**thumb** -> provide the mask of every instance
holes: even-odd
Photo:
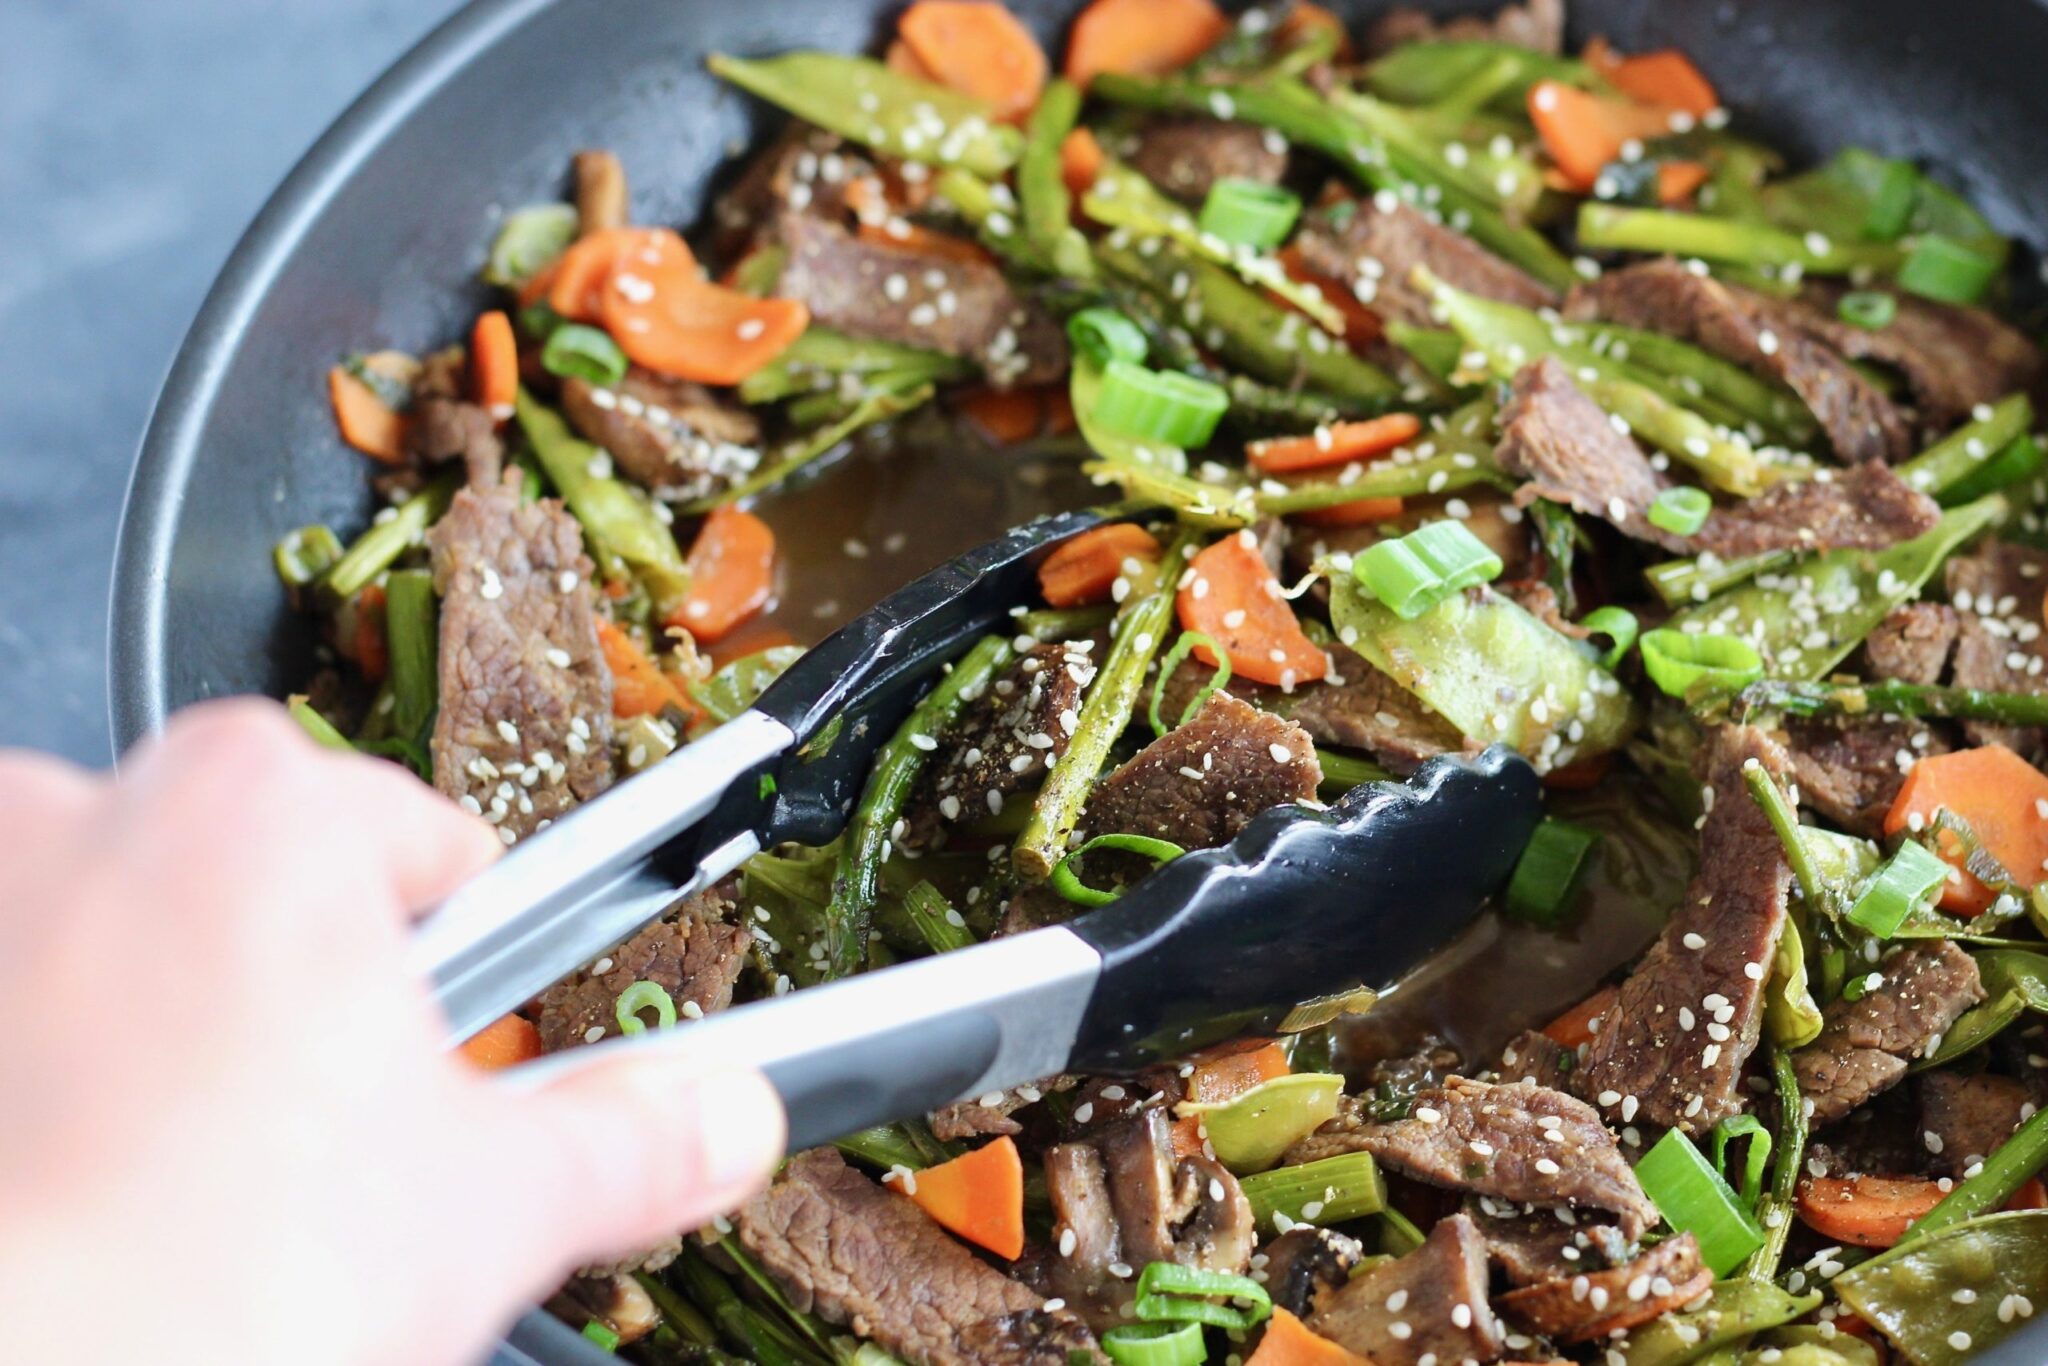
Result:
[[[735,1209],[760,1188],[782,1157],[787,1126],[781,1100],[765,1078],[753,1069],[707,1064],[702,1058],[624,1057],[579,1070],[528,1096],[510,1098],[521,1113],[510,1121],[532,1141],[513,1145],[526,1151],[521,1188],[539,1194],[537,1245],[575,1256],[577,1266],[632,1255]]]

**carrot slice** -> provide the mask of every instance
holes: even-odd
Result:
[[[1188,1079],[1188,1100],[1197,1103],[1226,1102],[1271,1079],[1289,1074],[1291,1070],[1284,1048],[1276,1042],[1247,1049],[1213,1050],[1192,1060],[1194,1069]]]
[[[1257,1348],[1245,1366],[1373,1366],[1369,1360],[1312,1331],[1295,1315],[1283,1307],[1275,1306]]]
[[[1937,1206],[1947,1194],[1935,1180],[1922,1178],[1863,1175],[1846,1178],[1804,1177],[1797,1186],[1796,1205],[1799,1218],[1826,1239],[1859,1247],[1888,1248],[1897,1243],[1911,1224]]]
[[[371,584],[363,589],[355,600],[352,644],[354,660],[365,678],[372,682],[380,682],[388,675],[389,653],[386,620],[386,591],[381,585]]]
[[[1423,428],[1420,419],[1409,413],[1392,413],[1371,419],[1337,423],[1321,429],[1314,435],[1274,438],[1252,442],[1247,447],[1247,458],[1256,469],[1269,474],[1290,473],[1342,465],[1387,454],[1419,435]]]
[[[1298,246],[1290,245],[1277,252],[1277,257],[1288,278],[1317,290],[1340,314],[1344,323],[1344,339],[1354,350],[1369,347],[1383,335],[1384,328],[1379,316],[1359,300],[1356,294],[1342,282],[1314,270],[1306,263]]]
[[[687,244],[673,230],[662,228],[619,228],[592,233],[573,242],[548,272],[547,301],[556,313],[574,322],[600,323],[608,285],[616,269],[630,260],[637,268],[677,258],[696,264]]]
[[[1100,178],[1105,161],[1105,153],[1092,131],[1085,127],[1075,127],[1064,139],[1060,148],[1062,178],[1070,194],[1078,196],[1086,193]]]
[[[891,41],[884,55],[885,65],[901,74],[936,84],[940,79],[916,54],[914,50],[900,38]]]
[[[1582,55],[1587,64],[1623,93],[1642,103],[1683,111],[1699,118],[1719,107],[1719,98],[1711,83],[1682,52],[1671,48],[1624,57],[1614,51],[1604,38],[1596,37],[1588,42]]]
[[[775,553],[775,535],[765,520],[727,504],[714,509],[706,519],[688,555],[689,589],[667,624],[685,626],[699,642],[714,642],[763,608],[772,596]]]
[[[1013,445],[1034,439],[1044,432],[1048,418],[1048,391],[1041,387],[1005,390],[975,389],[959,400],[960,411],[992,443],[1003,446]]]
[[[1541,1032],[1559,1045],[1575,1048],[1591,1041],[1595,1035],[1594,1022],[1607,1013],[1619,997],[1618,987],[1608,986],[1599,990],[1546,1025]]]
[[[674,706],[689,714],[695,710],[678,687],[637,644],[630,634],[613,622],[600,620],[598,624],[599,641],[606,664],[613,677],[613,715],[622,719],[643,715],[658,715],[665,707]]]
[[[1658,166],[1658,197],[1661,204],[1671,205],[1686,202],[1710,178],[1711,172],[1705,164],[1692,161],[1665,161]]]
[[[1309,640],[1287,603],[1279,595],[1279,586],[1249,531],[1230,535],[1198,552],[1189,563],[1193,572],[1177,595],[1176,610],[1182,628],[1205,634],[1222,646],[1235,673],[1256,682],[1285,686],[1322,679],[1327,669],[1327,657]],[[1197,646],[1194,654],[1208,664],[1217,662],[1207,647]]]
[[[1141,527],[1127,522],[1092,528],[1059,545],[1039,567],[1038,576],[1042,596],[1052,607],[1069,608],[1110,601],[1116,579],[1126,573],[1126,562],[1133,559],[1157,564],[1163,553],[1158,541]]]
[[[1165,75],[1201,56],[1228,32],[1230,22],[1210,0],[1094,0],[1073,22],[1064,67],[1066,77],[1085,87],[1098,73],[1111,72],[1139,75]]]
[[[1549,791],[1581,791],[1597,787],[1611,765],[1611,755],[1599,754],[1549,771],[1542,776],[1542,784]]]
[[[1202,1118],[1198,1115],[1175,1119],[1169,1123],[1169,1135],[1170,1147],[1176,1158],[1187,1158],[1204,1156],[1205,1141]]]
[[[537,1058],[544,1052],[537,1028],[522,1016],[509,1014],[493,1022],[461,1045],[457,1051],[468,1063],[487,1070],[498,1070]]]
[[[1395,519],[1402,515],[1404,504],[1402,498],[1389,496],[1361,499],[1328,507],[1289,514],[1291,520],[1303,525],[1323,529],[1336,529],[1377,524]]]
[[[1023,1165],[1014,1139],[1004,1136],[959,1157],[906,1176],[894,1171],[883,1180],[913,1201],[945,1229],[1004,1258],[1016,1259],[1024,1247],[1023,1196]]]
[[[863,241],[878,245],[903,249],[938,258],[966,263],[985,264],[994,262],[992,256],[978,244],[968,239],[929,229],[900,218],[892,218],[881,222],[859,221],[856,235]]]
[[[476,402],[501,421],[512,416],[520,380],[517,344],[510,318],[502,311],[492,310],[481,315],[474,326],[471,341],[471,366]]]
[[[715,646],[707,646],[702,652],[714,671],[740,659],[776,648],[800,645],[799,641],[786,630],[756,619],[736,628],[718,641]]]
[[[1601,169],[1619,158],[1625,143],[1661,136],[1670,132],[1668,111],[1602,98],[1558,81],[1541,81],[1531,87],[1527,107],[1546,151],[1574,189],[1590,190]]]
[[[2048,1187],[2040,1176],[2036,1176],[2029,1179],[2018,1188],[2003,1208],[2007,1211],[2015,1211],[2048,1208]]]
[[[2048,777],[2001,744],[1994,744],[1921,759],[1913,765],[1884,821],[1888,838],[1919,823],[1922,829],[1933,824],[1937,812],[1944,809],[1966,822],[1984,849],[2023,885],[2039,881],[2048,863],[2048,822],[2037,803],[2048,802]],[[1988,908],[1995,898],[1991,890],[1970,874],[1961,871],[1946,884],[1940,901],[1943,908],[1971,918]],[[1960,870],[1965,858],[1959,839],[1944,831],[1937,836],[1937,853]]]
[[[1048,75],[1047,57],[1031,32],[1001,4],[991,0],[917,0],[903,13],[897,30],[903,42],[941,84],[989,103],[1001,119],[1014,120],[1029,112],[1038,102]]]
[[[351,447],[386,463],[399,464],[404,461],[404,444],[409,424],[405,415],[387,405],[374,389],[342,366],[334,366],[327,373],[329,397],[341,438]]]
[[[657,373],[713,385],[734,385],[772,361],[804,331],[810,321],[807,308],[796,300],[755,298],[706,281],[693,255],[679,237],[671,233],[619,258],[600,292],[600,314],[605,327],[632,361]]]

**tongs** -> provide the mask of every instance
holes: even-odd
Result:
[[[683,1027],[571,1050],[519,1069],[533,1078],[615,1056],[618,1049],[678,1049],[762,1068],[789,1108],[792,1151],[869,1126],[1067,1071],[1123,1075],[1228,1037],[1286,1032],[1329,1017],[1340,1002],[1395,981],[1459,933],[1507,878],[1541,814],[1537,776],[1521,758],[1497,747],[1474,759],[1435,759],[1406,784],[1367,783],[1329,808],[1281,807],[1262,813],[1228,846],[1191,853],[1155,869],[1110,905],[1071,921],[747,1005]],[[758,852],[786,842],[825,845],[845,826],[879,747],[895,732],[944,662],[1004,625],[1033,588],[1036,565],[1056,543],[1115,517],[1114,509],[1046,516],[924,575],[802,656],[748,711],[512,851],[424,920],[411,945],[415,967],[432,982],[457,1043],[620,942],[683,896],[713,885]]]

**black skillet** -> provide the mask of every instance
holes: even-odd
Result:
[[[361,465],[343,454],[320,396],[320,376],[336,357],[376,342],[423,350],[458,334],[486,300],[474,277],[496,208],[561,196],[563,168],[578,147],[613,147],[631,168],[638,219],[692,224],[731,144],[756,140],[770,118],[704,75],[701,59],[712,49],[759,55],[801,46],[868,51],[900,5],[889,0],[477,0],[406,56],[337,121],[269,202],[225,268],[177,359],[144,441],[130,493],[113,584],[109,714],[118,747],[158,728],[172,709],[213,695],[289,691],[312,668],[311,634],[283,611],[266,559],[278,536],[312,520],[359,527],[372,509]],[[1979,204],[2000,229],[2036,246],[2048,217],[2048,93],[2038,69],[2048,45],[2048,8],[2033,0],[1573,0],[1573,41],[1602,31],[1624,49],[1678,44],[1708,70],[1742,123],[1801,159],[1853,142],[1924,162]],[[533,1314],[514,1331],[505,1362],[602,1361],[553,1321]],[[1074,6],[1069,0],[1011,0],[1053,46]],[[2013,1364],[2048,1360],[2048,1324],[1982,1359]],[[1384,6],[1328,0],[1357,22]],[[1443,13],[1494,8],[1464,0],[1424,2]]]

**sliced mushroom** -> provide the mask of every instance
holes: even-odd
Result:
[[[612,1274],[601,1276],[577,1276],[568,1281],[548,1303],[548,1308],[559,1318],[579,1328],[592,1319],[600,1321],[617,1334],[622,1345],[637,1341],[653,1332],[662,1322],[661,1315],[648,1293],[630,1274]]]
[[[1304,1319],[1311,1313],[1315,1296],[1348,1282],[1351,1271],[1363,1257],[1363,1245],[1356,1239],[1333,1230],[1303,1225],[1284,1233],[1266,1245],[1260,1254],[1265,1284],[1275,1304]]]

